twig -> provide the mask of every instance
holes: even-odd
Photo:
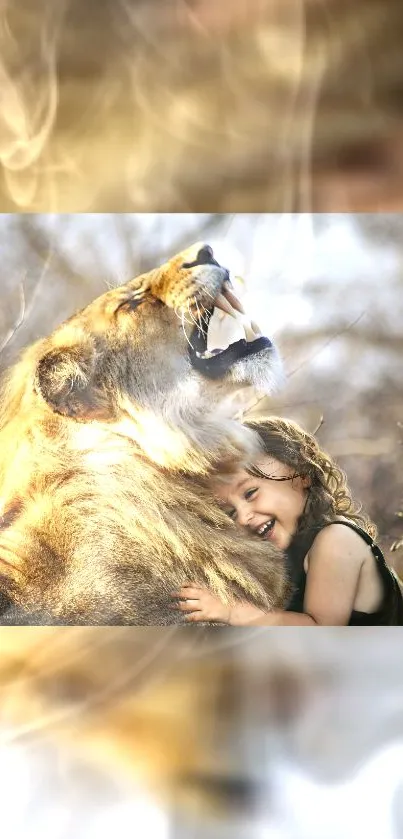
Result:
[[[322,344],[312,355],[307,358],[299,365],[292,370],[287,374],[287,378],[291,378],[292,376],[315,358],[328,346],[335,340],[347,332],[359,322],[365,315],[367,311],[363,311],[356,319],[347,324],[344,328],[340,330],[336,333],[332,334],[327,341]]]
[[[403,539],[399,539],[399,540],[394,541],[390,548],[390,552],[395,552],[403,548]]]
[[[23,323],[25,318],[26,306],[24,288],[22,280],[19,285],[20,303],[20,310],[19,315],[17,321],[14,325],[8,332],[4,340],[0,346],[0,353],[3,352],[14,336]]]
[[[324,417],[322,414],[319,421],[319,423],[312,433],[313,436],[317,436],[316,435],[323,424],[324,426]]]

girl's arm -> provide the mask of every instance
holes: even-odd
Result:
[[[318,533],[309,552],[307,577],[304,601],[304,611],[310,615],[318,625],[339,626],[348,624],[357,594],[361,570],[367,555],[368,549],[361,537],[349,528],[340,523],[333,523]]]
[[[231,609],[229,620],[229,624],[235,626],[317,626],[316,622],[309,614],[274,610],[270,612],[265,612],[251,607],[246,603],[241,603]],[[255,611],[255,615],[251,610],[248,615],[247,608]]]
[[[366,557],[368,547],[358,534],[342,524],[336,523],[328,526],[318,533],[309,551],[307,575],[304,602],[304,610],[303,614],[283,611],[261,612],[255,616],[251,614],[247,624],[257,626],[313,626],[317,625],[338,626],[348,625],[357,593],[361,569]],[[247,614],[242,603],[234,606],[231,611],[229,621],[233,625],[245,625]]]
[[[193,622],[210,620],[236,626],[314,626],[318,625],[341,626],[348,624],[356,597],[361,569],[365,559],[367,547],[359,535],[347,527],[337,523],[326,526],[316,537],[310,550],[303,613],[299,613],[276,610],[266,612],[246,602],[241,601],[231,606],[222,603],[217,596],[202,587],[190,585],[173,594],[174,598],[182,597],[187,599],[172,606],[183,611],[186,621]]]
[[[260,626],[291,625],[312,626],[317,624],[309,615],[290,612],[276,611],[266,612],[245,601],[241,601],[231,606],[224,603],[207,589],[194,585],[187,585],[177,592],[172,593],[173,598],[187,598],[172,606],[183,612],[186,622],[212,621],[234,626]]]
[[[186,622],[195,622],[206,621],[219,622],[229,625],[245,626],[254,624],[265,617],[269,617],[268,613],[245,601],[239,601],[235,604],[223,603],[218,596],[212,593],[209,589],[193,584],[185,584],[179,591],[171,593],[174,601],[180,601],[172,603],[172,608],[180,610],[183,614]]]

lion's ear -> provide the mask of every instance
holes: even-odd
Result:
[[[80,345],[64,348],[55,348],[46,353],[38,363],[35,379],[35,388],[54,411],[61,414],[79,419],[107,419],[108,412],[105,398],[95,383],[95,366],[96,354],[92,344]]]

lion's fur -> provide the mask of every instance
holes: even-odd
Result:
[[[205,476],[219,463],[235,464],[246,458],[256,445],[253,435],[232,419],[226,401],[240,385],[237,379],[256,375],[261,384],[266,369],[269,383],[273,380],[276,357],[274,351],[238,362],[224,381],[212,382],[193,372],[189,361],[188,344],[175,311],[193,293],[204,294],[196,269],[180,270],[184,257],[180,254],[160,269],[108,293],[57,329],[53,335],[29,348],[8,375],[1,398],[0,431],[0,496],[3,506],[0,548],[2,590],[18,608],[33,613],[32,622],[171,624],[182,620],[170,606],[170,593],[188,579],[206,583],[225,599],[242,595],[263,606],[283,603],[286,591],[283,569],[277,551],[235,527],[213,501]],[[140,287],[147,290],[147,296],[134,312],[116,309],[126,295],[137,294]],[[214,267],[203,288],[209,296],[208,285],[222,269]],[[4,621],[19,622],[13,610]]]

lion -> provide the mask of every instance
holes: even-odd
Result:
[[[217,467],[231,469],[257,452],[256,437],[235,418],[238,394],[251,387],[270,393],[281,380],[281,362],[272,341],[247,324],[244,337],[214,351],[207,348],[209,323],[216,308],[233,315],[242,308],[232,289],[228,270],[218,264],[209,245],[197,244],[179,254],[160,267],[102,295],[46,337],[27,349],[6,377],[1,396],[0,429],[0,543],[2,623],[41,624],[173,625],[184,620],[173,607],[171,595],[187,578],[208,586],[227,602],[241,597],[267,609],[284,606],[289,588],[281,553],[234,525],[214,501],[208,486],[208,477]]]

